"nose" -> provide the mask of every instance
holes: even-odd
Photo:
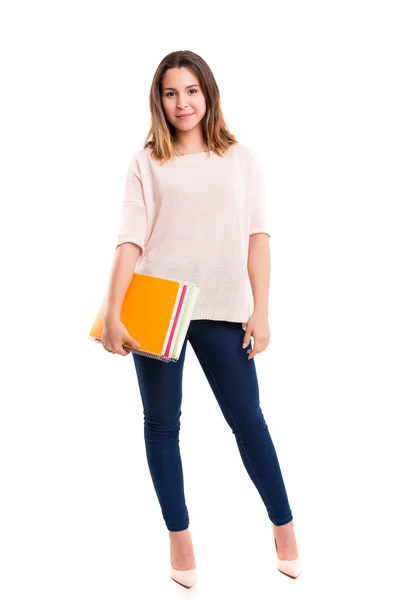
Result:
[[[182,98],[178,97],[177,106],[179,108],[184,108],[188,105],[186,101],[183,96]]]

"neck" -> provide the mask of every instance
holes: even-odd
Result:
[[[182,135],[182,131],[178,133],[180,134],[176,136],[173,143],[176,150],[183,154],[189,154],[208,151],[207,146],[203,138],[198,135],[193,135],[194,132],[187,132],[187,135]]]

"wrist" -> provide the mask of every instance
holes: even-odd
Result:
[[[120,315],[115,310],[113,311],[106,311],[104,315],[104,322],[107,323],[118,321],[120,320]]]
[[[269,314],[269,310],[268,306],[266,307],[255,306],[253,312],[255,314],[261,315],[268,318]]]

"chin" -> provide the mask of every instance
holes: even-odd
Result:
[[[189,120],[191,123],[190,123],[192,126],[194,121],[196,125],[198,121],[195,116],[195,118],[193,119],[186,119],[182,120],[178,118],[176,120],[178,125],[183,126],[187,124],[189,124]]]

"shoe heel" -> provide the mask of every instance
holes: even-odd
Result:
[[[196,568],[187,570],[178,570],[172,567],[171,564],[170,570],[171,578],[176,582],[186,588],[191,588],[196,582],[197,576],[197,572]]]

